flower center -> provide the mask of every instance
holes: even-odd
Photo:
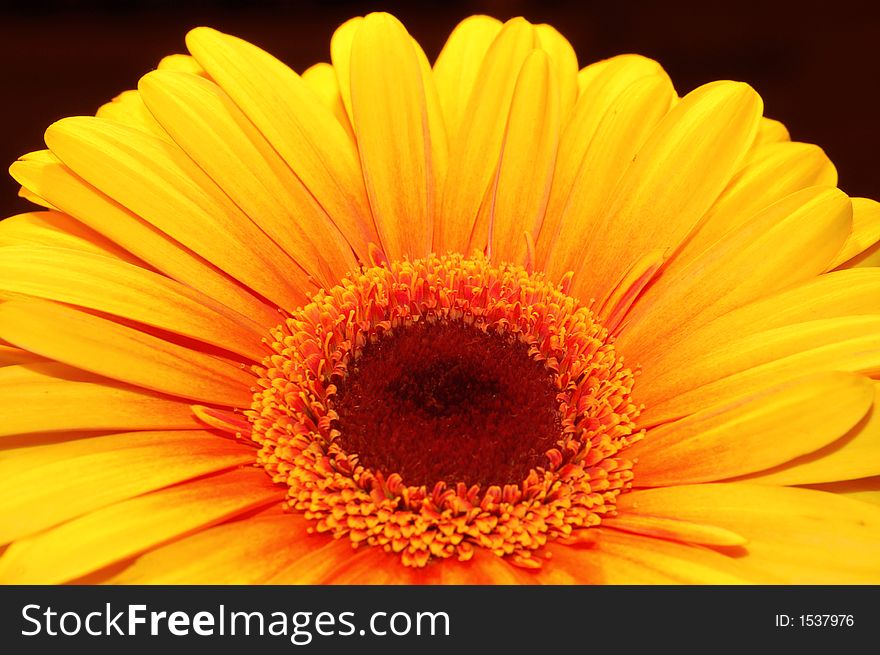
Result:
[[[347,452],[358,453],[360,465],[387,475],[398,472],[407,485],[430,486],[442,481],[449,485],[461,482],[486,488],[492,485],[519,484],[533,468],[549,466],[546,452],[555,446],[562,433],[552,372],[529,355],[528,346],[514,336],[482,331],[461,321],[418,322],[366,346],[338,384],[338,392],[330,407],[338,413],[339,446]]]
[[[522,566],[538,568],[543,547],[551,539],[571,540],[615,511],[615,498],[632,485],[632,463],[619,452],[639,438],[633,422],[639,411],[630,399],[634,376],[615,352],[608,332],[585,306],[545,280],[514,265],[494,266],[483,256],[465,257],[458,254],[364,269],[321,293],[272,331],[259,385],[247,414],[253,439],[260,446],[258,461],[276,481],[288,486],[288,506],[314,521],[314,529],[399,554],[404,565],[424,566],[432,559],[455,557],[466,561],[479,546]]]

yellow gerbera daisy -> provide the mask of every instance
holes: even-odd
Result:
[[[835,168],[817,146],[792,142],[782,124],[763,117],[760,96],[742,82],[714,82],[679,97],[660,65],[639,55],[621,55],[580,69],[571,45],[551,26],[474,16],[457,26],[433,66],[396,18],[377,13],[342,24],[331,41],[331,60],[298,74],[250,43],[204,27],[187,34],[188,55],[173,55],[93,116],[63,119],[46,130],[47,150],[26,154],[10,168],[24,195],[45,208],[0,222],[0,545],[3,582],[378,583],[880,582],[880,417],[875,409],[880,353],[880,204],[838,191]]]

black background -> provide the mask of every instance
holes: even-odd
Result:
[[[841,189],[852,195],[880,198],[880,49],[880,2],[873,0],[800,1],[780,0],[652,0],[435,2],[293,2],[271,1],[241,2],[146,0],[36,0],[0,5],[0,163],[5,167],[23,153],[42,147],[42,132],[51,122],[67,115],[92,114],[101,103],[131,87],[166,54],[184,51],[183,36],[193,25],[206,24],[256,42],[300,71],[319,60],[328,60],[329,39],[335,26],[352,16],[383,8],[397,14],[433,59],[454,24],[471,13],[488,13],[503,19],[520,14],[535,22],[551,22],[571,40],[582,64],[624,52],[637,52],[660,60],[681,93],[713,79],[735,79],[749,82],[764,96],[767,115],[787,123],[794,139],[821,144],[839,168]],[[0,217],[30,209],[30,204],[16,197],[18,187],[6,174],[0,175]]]

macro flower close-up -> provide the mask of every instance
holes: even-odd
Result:
[[[322,62],[297,72],[257,46],[208,26],[186,33],[186,54],[172,54],[91,116],[64,117],[47,128],[44,149],[22,155],[9,170],[34,209],[0,221],[0,580],[7,584],[873,584],[880,583],[880,203],[840,191],[835,167],[819,146],[794,140],[750,85],[729,80],[679,90],[659,62],[633,53],[585,63],[554,26],[476,15],[459,22],[433,62],[395,16],[375,12],[338,26]]]

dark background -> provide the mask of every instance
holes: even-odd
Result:
[[[27,2],[0,4],[0,162],[5,167],[23,153],[42,147],[42,132],[51,122],[67,115],[89,114],[120,91],[130,88],[166,54],[184,51],[183,36],[190,27],[206,24],[256,42],[299,71],[318,61],[329,60],[329,38],[336,26],[351,16],[382,8],[398,15],[433,60],[453,25],[471,13],[488,13],[502,19],[517,15],[556,26],[574,45],[581,64],[625,52],[636,52],[655,58],[667,68],[680,94],[713,79],[737,79],[751,83],[764,97],[767,115],[787,123],[793,139],[821,144],[838,167],[841,187],[850,194],[880,198],[880,0],[839,0],[832,2],[775,0],[653,0],[445,2],[261,1],[257,2],[140,0],[97,0],[75,1],[31,0]],[[0,217],[30,209],[30,204],[17,197],[18,186],[5,174],[0,177]]]

